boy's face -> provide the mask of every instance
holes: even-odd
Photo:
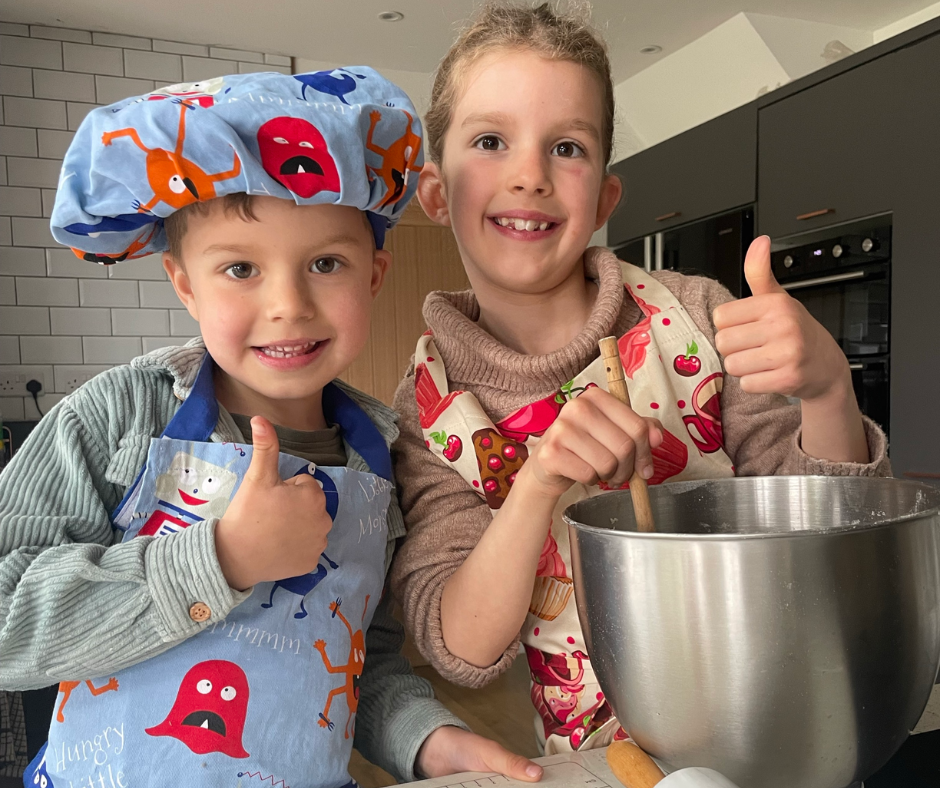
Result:
[[[223,210],[217,201],[205,216],[193,211],[188,217],[180,261],[166,254],[163,263],[180,298],[198,323],[208,350],[222,373],[216,376],[216,395],[227,409],[251,416],[263,415],[278,424],[299,429],[316,429],[324,426],[320,394],[325,385],[345,370],[361,351],[369,336],[371,305],[381,287],[391,258],[388,252],[375,250],[371,231],[361,211],[347,206],[300,206],[283,199],[259,197],[251,202],[256,221]]]

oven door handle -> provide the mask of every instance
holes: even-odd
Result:
[[[846,273],[787,283],[782,285],[783,290],[793,290],[818,285],[861,279],[868,275],[868,271],[855,271]]]
[[[850,363],[848,368],[852,371],[859,371],[864,370],[865,366],[863,363]]]

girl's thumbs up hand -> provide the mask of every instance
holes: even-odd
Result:
[[[713,318],[716,329],[715,346],[723,356],[726,373],[740,378],[741,389],[753,394],[780,394],[808,401],[822,401],[835,394],[843,396],[847,387],[851,389],[851,378],[846,358],[828,331],[812,317],[802,304],[787,294],[774,277],[771,267],[769,237],[761,236],[753,241],[748,251],[744,266],[745,277],[753,293],[751,297],[723,304],[715,310]]]
[[[231,588],[246,589],[259,582],[273,581],[314,571],[326,546],[332,521],[327,512],[325,494],[314,478],[305,473],[283,481],[278,470],[279,444],[274,427],[264,417],[256,416],[251,420],[253,448],[250,465],[238,490],[221,520],[216,525],[215,540],[217,556],[223,573]]]

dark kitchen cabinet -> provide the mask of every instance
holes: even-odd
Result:
[[[750,103],[613,165],[612,171],[620,176],[624,184],[624,197],[608,224],[608,245],[618,246],[629,240],[661,231],[753,202],[755,197],[757,152],[757,109],[755,103]]]
[[[897,153],[898,111],[910,98],[903,78],[904,68],[896,54],[889,54],[760,109],[759,114],[758,232],[776,238],[892,210],[891,188]]]

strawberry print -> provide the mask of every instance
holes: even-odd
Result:
[[[448,436],[444,430],[430,433],[431,437],[437,444],[445,447],[442,452],[443,456],[451,462],[455,462],[462,455],[463,444],[459,436],[455,435]]]

